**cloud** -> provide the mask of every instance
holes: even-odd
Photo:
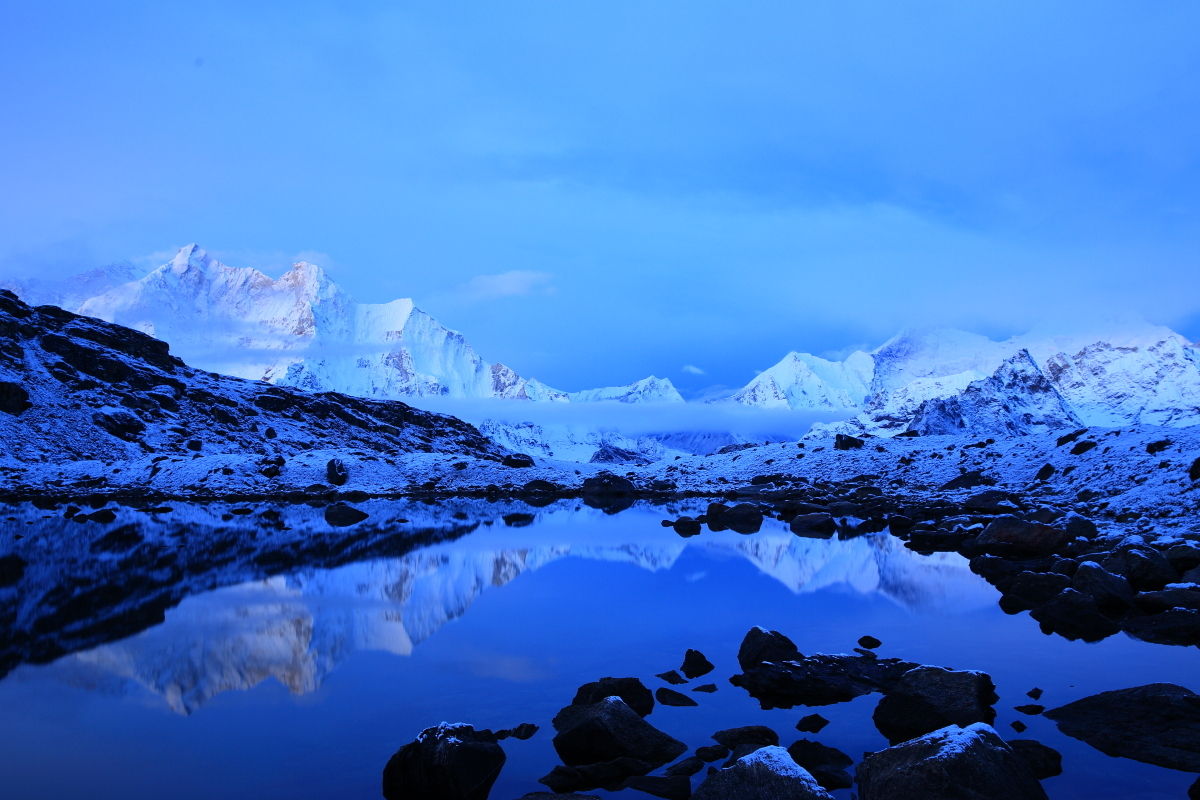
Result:
[[[472,278],[460,288],[469,300],[484,301],[516,296],[525,296],[533,294],[550,294],[556,290],[549,285],[554,276],[544,272],[525,270],[514,270],[493,275],[479,275]]]
[[[682,367],[682,371],[689,374],[698,375],[702,375],[706,374],[705,371],[693,365],[689,364]]]

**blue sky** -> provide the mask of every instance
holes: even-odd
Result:
[[[121,259],[150,264],[193,240],[234,266],[257,266],[275,275],[301,255],[324,266],[362,302],[409,296],[444,323],[464,332],[481,354],[566,390],[666,375],[690,393],[744,382],[793,348],[824,354],[879,344],[904,324],[950,324],[1001,337],[1041,322],[1141,315],[1200,339],[1200,7],[1193,3],[1029,2],[651,2],[57,3],[0,4],[0,272],[50,275]]]

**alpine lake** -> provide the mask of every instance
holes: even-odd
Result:
[[[1159,682],[1200,689],[1197,648],[1146,643],[1121,634],[1090,644],[1043,633],[1027,613],[1005,614],[996,591],[956,553],[917,554],[887,532],[802,539],[771,518],[754,534],[707,530],[685,539],[659,521],[704,511],[704,503],[637,504],[613,514],[569,500],[544,505],[372,500],[362,505],[370,519],[340,528],[327,526],[320,509],[301,503],[116,505],[114,517],[77,524],[58,503],[12,503],[0,511],[5,553],[19,553],[23,568],[0,582],[0,794],[6,798],[179,799],[377,798],[388,759],[424,729],[448,721],[497,730],[532,722],[541,729],[529,739],[502,741],[507,760],[489,795],[495,800],[517,800],[558,764],[550,721],[583,684],[605,677],[637,677],[652,691],[669,685],[656,676],[680,668],[687,649],[700,650],[716,669],[673,689],[697,701],[695,706],[656,705],[647,721],[690,747],[713,745],[712,732],[744,725],[769,725],[784,746],[807,736],[854,759],[889,746],[872,721],[879,693],[828,706],[765,710],[745,690],[731,684],[741,640],[755,625],[786,634],[803,654],[853,654],[861,636],[877,637],[877,656],[989,674],[999,695],[993,727],[1005,738],[1033,739],[1062,753],[1062,774],[1041,782],[1050,798],[1184,799],[1196,775],[1105,754],[1063,733],[1047,717],[1017,711],[1036,687],[1047,710],[1101,692]],[[819,733],[800,733],[796,722],[814,712],[830,721]],[[651,796],[625,788],[624,798]]]

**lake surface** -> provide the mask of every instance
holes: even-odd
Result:
[[[18,663],[0,682],[0,769],[6,798],[376,798],[387,758],[424,728],[446,720],[497,729],[530,721],[543,727],[530,741],[504,741],[508,761],[490,796],[510,800],[543,788],[535,781],[557,764],[549,721],[583,683],[605,676],[637,676],[652,689],[667,685],[653,675],[679,668],[686,648],[700,649],[717,669],[683,688],[715,681],[716,694],[695,694],[699,707],[656,707],[648,721],[692,747],[711,744],[710,733],[738,725],[768,724],[786,745],[806,735],[858,758],[887,745],[870,720],[879,694],[832,706],[763,712],[745,692],[727,683],[747,629],[757,624],[789,635],[804,654],[849,652],[864,633],[883,639],[880,656],[990,673],[1000,693],[995,726],[1004,737],[1036,739],[1062,752],[1065,774],[1042,782],[1051,798],[1183,798],[1196,776],[1107,756],[1059,733],[1051,721],[1014,712],[1034,686],[1044,689],[1047,709],[1098,692],[1164,681],[1200,690],[1198,649],[1152,645],[1120,635],[1092,645],[1044,636],[1027,614],[1007,616],[995,605],[999,595],[954,554],[919,556],[885,533],[831,541],[800,539],[771,519],[758,534],[709,533],[683,540],[658,520],[689,510],[638,506],[614,515],[562,503],[508,519],[472,508],[372,504],[372,519],[411,519],[417,514],[456,520],[454,534],[398,549],[396,555],[328,564],[328,559],[297,559],[248,580],[240,569],[214,570],[155,624],[126,636],[105,623],[95,642],[46,663]],[[36,580],[54,581],[53,553],[104,533],[98,522],[65,528],[58,513],[25,508],[3,523],[6,542],[19,534],[28,559],[36,542],[47,560]],[[142,515],[140,538],[153,542],[155,525],[164,526],[163,551],[188,526]],[[819,735],[799,734],[793,725],[814,710],[832,721]],[[225,528],[261,537],[252,519],[225,514]],[[1018,736],[1009,725],[1018,718],[1030,727]],[[651,797],[628,789],[623,798]]]

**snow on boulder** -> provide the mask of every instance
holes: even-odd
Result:
[[[778,800],[833,800],[809,772],[795,762],[787,750],[776,745],[759,748],[737,760],[733,765],[709,775],[692,796],[693,800],[758,800],[763,797]]]

